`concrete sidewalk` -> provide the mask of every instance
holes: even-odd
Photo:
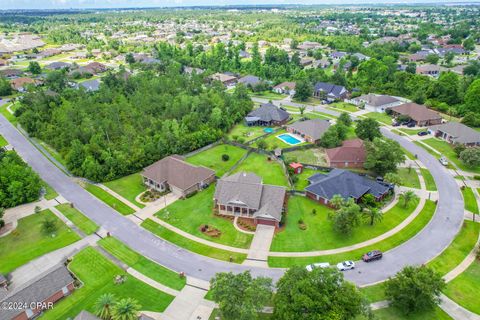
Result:
[[[167,320],[207,320],[210,316],[215,306],[216,305],[212,302],[204,300],[207,290],[189,285],[187,284],[180,292],[173,301],[167,308],[162,315],[162,319]]]

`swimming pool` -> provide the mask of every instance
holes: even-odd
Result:
[[[282,134],[277,136],[277,138],[278,138],[284,142],[290,145],[296,145],[301,143],[304,142],[290,134]]]
[[[262,130],[266,133],[272,133],[273,131],[273,129],[271,128],[266,128]]]

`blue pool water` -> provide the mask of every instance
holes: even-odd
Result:
[[[271,128],[265,128],[263,131],[266,133],[272,133],[273,131],[273,129]]]
[[[287,144],[294,145],[301,143],[301,141],[293,136],[289,134],[284,134],[277,136],[280,139],[287,143]]]

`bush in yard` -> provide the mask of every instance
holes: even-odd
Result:
[[[356,124],[355,132],[358,137],[363,140],[367,140],[371,141],[375,138],[377,137],[381,137],[380,128],[380,124],[375,119],[369,118],[365,118],[367,119],[357,121],[357,126]]]
[[[277,284],[277,292],[274,298],[274,310],[273,319],[280,320],[303,319],[308,320],[319,319],[333,319],[342,320],[362,318],[371,318],[371,314],[368,303],[354,284],[344,281],[343,274],[332,268],[316,268],[312,272],[308,272],[304,267],[293,267],[286,272]]]
[[[391,305],[402,311],[406,314],[410,314],[419,311],[430,310],[439,304],[441,292],[445,286],[445,282],[439,273],[428,267],[424,266],[414,267],[416,266],[408,266],[396,274],[395,278],[391,278],[386,282],[385,289],[385,294]]]
[[[471,167],[475,167],[480,165],[480,148],[478,147],[471,147],[473,148],[468,148],[462,151],[459,156],[460,159],[466,166]]]
[[[45,234],[52,234],[58,230],[57,222],[55,219],[51,218],[45,218],[42,222],[42,230],[43,230]]]
[[[263,150],[267,148],[267,142],[266,144],[265,140],[261,139],[256,142],[257,146],[259,149],[263,149]]]
[[[456,153],[457,157],[461,156],[460,155],[466,148],[464,144],[463,144],[458,143],[454,144],[453,148],[455,153]]]
[[[338,116],[337,122],[342,124],[346,126],[346,127],[350,127],[352,123],[352,120],[349,114],[345,112],[342,112],[339,117]]]
[[[226,161],[225,162],[229,160],[230,158],[228,154],[222,154],[222,161]]]
[[[227,273],[218,273],[210,281],[213,300],[218,304],[222,319],[227,320],[243,320],[258,319],[258,314],[271,299],[273,286],[272,279],[264,277],[253,278],[248,270],[240,274]]]

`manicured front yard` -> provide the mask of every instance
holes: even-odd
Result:
[[[427,130],[423,128],[421,129],[411,129],[403,128],[398,130],[406,134],[407,135],[416,135],[420,132],[425,131]]]
[[[89,235],[93,233],[98,229],[98,225],[91,220],[76,209],[71,207],[70,204],[62,204],[55,207],[62,213],[62,214],[86,234]]]
[[[444,292],[448,297],[456,302],[465,308],[477,314],[480,314],[480,304],[478,300],[478,294],[480,291],[480,261],[475,260],[466,270],[450,282],[448,283],[446,288]]]
[[[158,264],[151,260],[150,260],[131,249],[120,241],[113,237],[109,237],[101,239],[101,240],[97,243],[111,254],[132,268],[148,277],[173,289],[180,290],[186,285],[186,278],[180,278],[179,274]]]
[[[146,186],[144,184],[140,173],[135,173],[115,180],[104,183],[105,186],[117,193],[137,206],[143,209],[144,205],[140,203],[135,200],[137,196],[147,190]]]
[[[439,307],[435,307],[435,309],[423,312],[405,315],[399,310],[393,307],[389,307],[373,311],[374,316],[375,314],[375,319],[384,320],[448,320],[453,319]]]
[[[327,166],[326,156],[325,149],[321,148],[311,148],[309,149],[297,150],[290,152],[284,153],[284,157],[287,163],[293,162],[297,162],[316,165],[321,166]]]
[[[213,215],[213,195],[216,187],[212,185],[206,189],[189,198],[182,200],[178,200],[168,206],[155,214],[159,218],[172,225],[184,231],[196,236],[210,241],[241,248],[248,248],[253,237],[251,235],[237,231],[233,225],[233,221],[225,218]],[[221,235],[217,237],[208,236],[201,231],[201,225],[207,225],[211,229],[215,228],[220,231]]]
[[[385,113],[373,112],[371,112],[366,114],[363,116],[370,118],[377,120],[377,121],[385,124],[390,125],[392,124],[392,118],[388,115]]]
[[[420,189],[420,183],[417,172],[414,168],[399,168],[397,172],[401,182],[400,185],[407,187],[412,188]]]
[[[90,312],[95,312],[95,304],[99,297],[106,293],[110,293],[114,295],[117,301],[124,298],[132,298],[138,301],[141,306],[141,310],[157,312],[162,312],[173,301],[174,297],[156,289],[133,277],[127,274],[120,268],[106,258],[92,247],[88,247],[76,254],[73,260],[69,265],[69,269],[82,281],[83,286],[75,291],[70,296],[63,299],[52,309],[46,312],[42,318],[55,320],[73,318],[82,310],[86,310]],[[125,275],[125,282],[121,284],[114,284],[114,278],[118,275]]]
[[[475,214],[479,214],[477,201],[474,193],[472,189],[468,187],[465,187],[461,189],[462,195],[463,196],[465,209]]]
[[[191,163],[195,165],[201,165],[211,169],[215,171],[217,176],[221,177],[236,163],[237,163],[240,158],[246,154],[246,150],[238,147],[224,144],[222,144],[201,152],[192,156],[187,158],[187,162]],[[230,157],[226,162],[222,158],[222,154],[226,154]]]
[[[480,173],[480,167],[475,167],[471,168],[464,165],[462,161],[457,157],[453,149],[452,145],[445,141],[437,138],[430,138],[421,141],[435,149],[443,155],[448,158],[449,161],[454,163],[459,169],[470,172]]]
[[[207,256],[215,259],[234,262],[237,263],[241,263],[245,260],[246,256],[245,254],[236,253],[219,249],[205,245],[199,243],[185,238],[178,234],[163,227],[152,220],[151,219],[147,219],[140,225],[156,235],[161,238],[185,249],[201,255]]]
[[[309,257],[268,257],[268,263],[270,267],[290,267],[296,265],[302,266],[317,262],[328,262],[332,264],[347,260],[358,260],[366,252],[377,249],[385,252],[405,242],[414,236],[424,228],[430,220],[435,212],[436,206],[434,202],[427,200],[426,204],[418,216],[407,226],[397,233],[384,240],[372,245],[362,248],[338,254]]]
[[[112,195],[95,185],[91,184],[87,184],[85,187],[86,190],[99,199],[123,215],[133,214],[135,210],[119,200]]]
[[[365,287],[360,288],[360,290],[368,300],[371,303],[386,300],[384,282],[382,282],[377,284]]]
[[[17,228],[8,235],[0,238],[0,273],[5,274],[30,261],[52,251],[59,249],[75,242],[81,238],[69,228],[49,210],[44,210],[42,212],[28,216],[19,220]],[[58,228],[54,236],[45,233],[42,229],[42,223],[46,218],[54,220]]]
[[[268,160],[267,156],[262,154],[255,153],[251,153],[236,169],[234,172],[239,172],[243,171],[248,172],[252,172],[262,177],[263,179],[263,183],[275,185],[288,186],[288,181],[286,176],[280,163],[274,160]]]
[[[430,267],[434,268],[438,272],[444,275],[453,269],[463,261],[475,246],[480,232],[480,224],[472,221],[465,220],[461,229],[452,242],[441,254],[427,264]]]
[[[250,96],[260,98],[272,100],[279,100],[283,99],[288,96],[287,95],[274,92],[270,91],[265,91],[261,92],[254,92],[250,93]]]
[[[329,208],[319,204],[309,198],[298,196],[290,196],[288,204],[288,212],[286,218],[286,224],[284,230],[276,234],[271,246],[271,251],[311,251],[338,248],[355,244],[374,238],[384,233],[398,225],[414,211],[416,205],[412,204],[405,208],[398,204],[384,214],[383,220],[377,223],[372,226],[368,223],[362,222],[359,226],[355,228],[351,235],[347,236],[338,233],[334,230],[332,221],[328,218]],[[306,225],[306,230],[302,230],[299,226],[298,220],[303,220],[303,224]],[[313,210],[316,210],[316,214],[312,214]]]
[[[345,112],[355,112],[359,110],[355,105],[343,102],[336,102],[331,104],[326,108],[331,109],[336,111]]]
[[[426,185],[426,189],[429,191],[437,191],[437,188],[434,179],[429,170],[424,168],[420,168],[421,173],[424,179]]]
[[[8,145],[8,143],[3,136],[0,135],[0,147],[4,147],[4,146]]]

